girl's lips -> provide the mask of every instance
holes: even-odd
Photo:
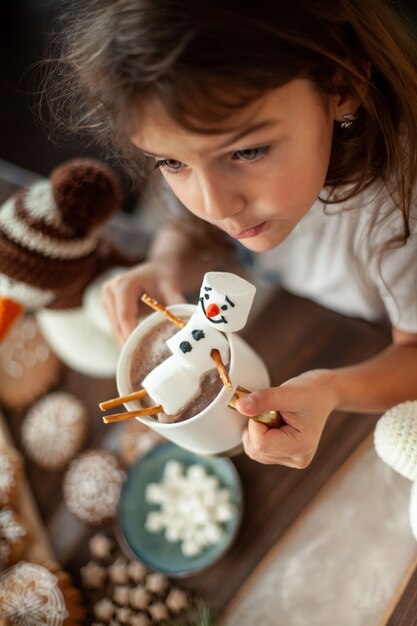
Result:
[[[250,238],[258,235],[263,230],[266,225],[266,222],[263,222],[263,223],[248,229],[236,234],[230,233],[228,233],[230,236],[236,239],[241,239]]]

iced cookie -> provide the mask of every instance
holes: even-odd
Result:
[[[82,521],[92,525],[110,522],[116,515],[120,492],[124,478],[124,473],[120,468],[117,460],[113,455],[101,450],[89,450],[73,460],[65,476],[63,485],[65,502],[69,510]]]
[[[14,503],[17,497],[20,482],[22,475],[22,463],[20,455],[12,448],[9,447],[0,449],[0,507]]]
[[[62,469],[78,452],[85,441],[88,425],[87,413],[83,404],[73,395],[63,392],[54,392],[40,399],[28,412],[22,427],[22,441],[29,457],[46,469],[55,470]]]
[[[0,575],[0,599],[1,615],[4,619],[5,626],[80,626],[84,625],[85,611],[81,603],[81,597],[79,591],[73,587],[70,576],[53,564],[42,566],[22,561],[16,565]]]
[[[28,532],[18,513],[9,507],[6,507],[0,510],[0,566],[8,567],[21,559],[23,555],[28,542]]]
[[[62,367],[59,360],[52,352],[39,330],[37,323],[32,315],[27,315],[17,322],[4,341],[0,346],[0,403],[13,409],[20,409],[28,406],[54,386],[58,380]]]

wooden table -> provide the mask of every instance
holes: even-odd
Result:
[[[316,457],[306,470],[300,471],[277,466],[265,466],[254,462],[242,454],[233,459],[243,484],[245,504],[242,526],[234,546],[222,560],[202,574],[188,578],[183,584],[206,596],[216,611],[222,611],[258,564],[340,466],[374,428],[377,418],[340,412],[333,415],[326,426]],[[390,341],[387,327],[373,325],[357,319],[350,319],[327,310],[311,302],[277,290],[266,303],[255,321],[245,329],[244,336],[265,361],[275,385],[308,369],[347,365],[375,354]],[[63,504],[61,489],[62,473],[46,473],[27,459],[27,470],[34,495],[58,558],[77,580],[80,566],[86,562],[86,543],[91,531],[73,520]],[[66,369],[59,388],[81,396],[93,417],[89,446],[104,447],[111,450],[117,448],[117,430],[103,426],[97,410],[98,402],[115,394],[114,381],[88,378]],[[388,623],[391,626],[417,624],[417,572],[414,572]],[[28,174],[0,163],[0,201],[4,200],[19,185],[24,184]],[[16,444],[20,448],[20,427],[25,413],[9,413],[9,425]]]

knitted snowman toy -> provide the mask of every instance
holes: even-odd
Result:
[[[78,159],[67,162],[53,170],[49,178],[38,181],[10,198],[0,207],[0,342],[18,314],[25,310],[35,312],[42,332],[53,350],[63,362],[75,370],[87,375],[99,377],[112,377],[115,373],[118,356],[118,351],[111,334],[109,323],[99,303],[101,283],[111,274],[121,270],[121,266],[131,265],[132,261],[119,251],[103,234],[101,227],[119,207],[121,196],[119,182],[110,168],[99,162],[89,159]]]
[[[374,442],[376,451],[380,458],[400,474],[412,481],[411,495],[409,513],[412,532],[417,540],[417,401],[408,401],[397,405],[387,411],[378,421],[374,433]]]

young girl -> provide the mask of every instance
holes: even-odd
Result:
[[[345,314],[375,320],[387,315],[392,325],[392,345],[372,359],[343,369],[309,371],[277,387],[259,390],[237,403],[245,416],[273,409],[280,411],[286,424],[274,430],[250,420],[243,439],[247,455],[260,462],[303,468],[311,462],[329,414],[335,409],[363,412],[380,412],[401,401],[417,398],[417,235],[415,195],[417,163],[417,51],[412,39],[386,0],[95,0],[69,27],[64,62],[69,69],[65,92],[83,95],[80,120],[97,134],[109,135],[124,156],[145,155],[187,210],[216,229],[215,241],[225,235],[259,256],[260,267],[276,273],[284,287]],[[136,324],[139,297],[144,290],[168,305],[179,301],[190,287],[198,284],[204,271],[217,268],[219,254],[194,243],[180,218],[157,237],[147,261],[106,285],[102,300],[121,344]]]

